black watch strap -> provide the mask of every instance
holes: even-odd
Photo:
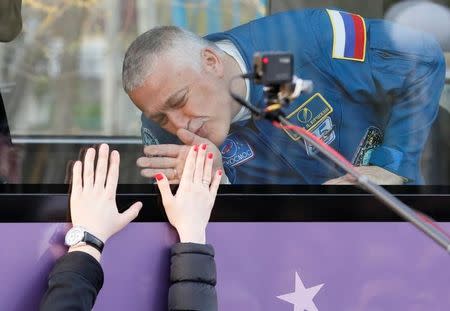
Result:
[[[91,246],[95,248],[101,253],[104,247],[104,243],[99,239],[93,235],[86,231],[84,233],[84,237],[83,242],[87,243],[86,244]]]

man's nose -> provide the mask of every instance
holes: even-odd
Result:
[[[169,111],[171,112],[167,112],[166,115],[169,121],[169,123],[175,130],[175,131],[181,128],[187,129],[189,118],[185,116],[182,112],[178,111]]]

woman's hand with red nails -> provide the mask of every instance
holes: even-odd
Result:
[[[222,175],[222,170],[218,170],[213,174],[213,167],[214,157],[213,153],[207,152],[207,146],[202,144],[198,146],[191,147],[187,156],[179,187],[177,193],[173,195],[170,188],[169,181],[163,173],[159,173],[155,175],[158,186],[161,192],[163,204],[168,218],[170,222],[176,229],[180,237],[180,241],[185,243],[189,242],[202,244],[206,244],[206,229],[214,203]]]

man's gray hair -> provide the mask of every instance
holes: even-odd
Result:
[[[175,26],[163,26],[156,27],[138,36],[129,47],[124,57],[122,73],[122,81],[124,89],[128,93],[143,85],[145,81],[151,73],[153,65],[163,53],[169,53],[174,59],[174,61],[184,61],[192,65],[200,70],[201,66],[201,52],[203,48],[210,47],[218,51],[220,51],[215,44],[204,39],[193,33]]]

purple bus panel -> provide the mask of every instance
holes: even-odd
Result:
[[[342,310],[348,311],[403,310],[413,311],[424,310],[449,310],[450,302],[450,259],[448,254],[409,224],[398,222],[353,222],[229,223],[211,223],[208,228],[208,241],[215,246],[218,275],[218,293],[220,310],[254,310],[307,311]],[[166,310],[169,261],[169,247],[177,240],[174,232],[166,223],[133,223],[109,241],[104,251],[102,262],[105,273],[105,283],[94,310]],[[66,251],[61,242],[67,224],[37,223],[1,223],[0,234],[3,238],[0,271],[3,281],[0,286],[1,310],[23,311],[36,310],[46,285],[46,277],[56,259]],[[450,231],[450,223],[443,223],[444,228]]]

